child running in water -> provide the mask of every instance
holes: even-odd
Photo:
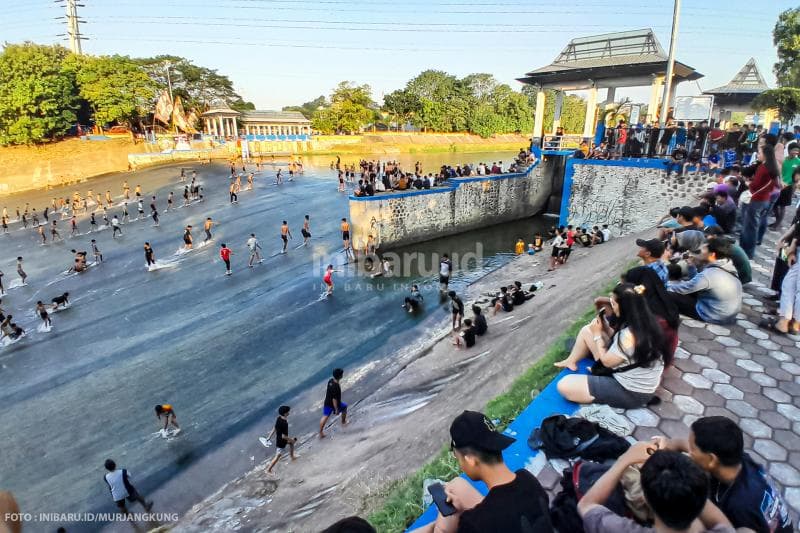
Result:
[[[263,260],[260,252],[261,246],[254,233],[251,233],[249,238],[246,243],[249,250],[250,250],[250,254],[248,266],[252,268],[255,261],[262,264]]]
[[[228,248],[227,248],[225,243],[222,243],[220,250],[220,257],[225,264],[226,268],[226,275],[231,275],[230,257],[233,252]]]
[[[26,283],[27,275],[23,269],[22,264],[23,266],[23,257],[18,255],[17,260],[17,272],[21,279],[21,282],[24,286]]]
[[[333,265],[329,264],[323,277],[323,281],[327,287],[325,295],[328,296],[332,295],[334,288],[332,277],[333,271],[334,273]]]

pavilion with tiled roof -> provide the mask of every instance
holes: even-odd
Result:
[[[759,70],[754,58],[750,58],[728,84],[702,92],[704,94],[714,96],[714,109],[713,114],[716,119],[722,121],[729,121],[733,112],[752,112],[752,101],[760,94],[770,89]]]
[[[604,34],[579,38],[571,40],[551,64],[529,72],[517,81],[534,86],[538,89],[534,130],[534,137],[542,137],[545,89],[553,89],[557,91],[554,131],[560,120],[561,103],[564,91],[589,90],[584,137],[590,137],[594,131],[598,89],[607,89],[605,102],[613,104],[616,87],[652,86],[648,119],[654,122],[667,69],[668,58],[651,28]],[[672,84],[669,99],[673,100],[677,83],[699,79],[702,75],[686,64],[675,60]]]

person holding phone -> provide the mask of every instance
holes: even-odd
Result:
[[[476,532],[496,531],[506,533],[550,533],[554,531],[548,511],[548,496],[536,478],[524,468],[513,473],[503,462],[502,451],[510,446],[516,440],[497,431],[491,421],[481,412],[463,411],[452,423],[450,429],[452,451],[465,475],[473,481],[482,481],[490,488],[485,498],[464,477],[457,477],[444,486],[444,500],[438,486],[433,485],[431,491],[440,512],[435,522],[413,531],[418,532]]]

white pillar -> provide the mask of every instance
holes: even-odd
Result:
[[[218,117],[218,128],[219,126],[218,135],[220,136],[224,136],[224,125],[222,117]]]
[[[534,120],[534,125],[533,138],[540,138],[543,133],[545,98],[545,92],[540,88],[537,93]]]
[[[237,121],[236,117],[233,117],[232,120],[233,131],[233,135],[236,137],[238,137],[238,128]]]
[[[597,99],[597,88],[593,85],[589,90],[587,101],[587,106],[585,118],[585,122],[583,136],[587,138],[592,137],[595,127],[595,119]]]
[[[648,105],[647,121],[651,124],[656,124],[657,120],[659,105],[659,95],[661,91],[661,85],[665,77],[661,76],[653,76],[653,80],[651,86],[651,93]]]
[[[554,116],[553,123],[552,134],[555,134],[560,124],[562,112],[564,93],[563,91],[556,91],[555,105],[554,110]]]

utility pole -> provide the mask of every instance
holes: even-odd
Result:
[[[670,40],[669,53],[661,110],[658,124],[662,127],[666,126],[669,107],[669,98],[672,88],[675,56],[675,52],[677,41],[680,10],[681,0],[674,0],[674,6],[671,37]]]
[[[68,36],[70,44],[70,48],[73,53],[77,55],[82,55],[82,48],[81,41],[89,39],[82,36],[80,32],[80,23],[86,21],[79,18],[77,11],[77,7],[85,7],[85,5],[77,3],[77,0],[56,0],[56,3],[59,3],[66,8],[66,17],[55,17],[58,19],[65,19],[67,24],[67,33],[58,36]]]

